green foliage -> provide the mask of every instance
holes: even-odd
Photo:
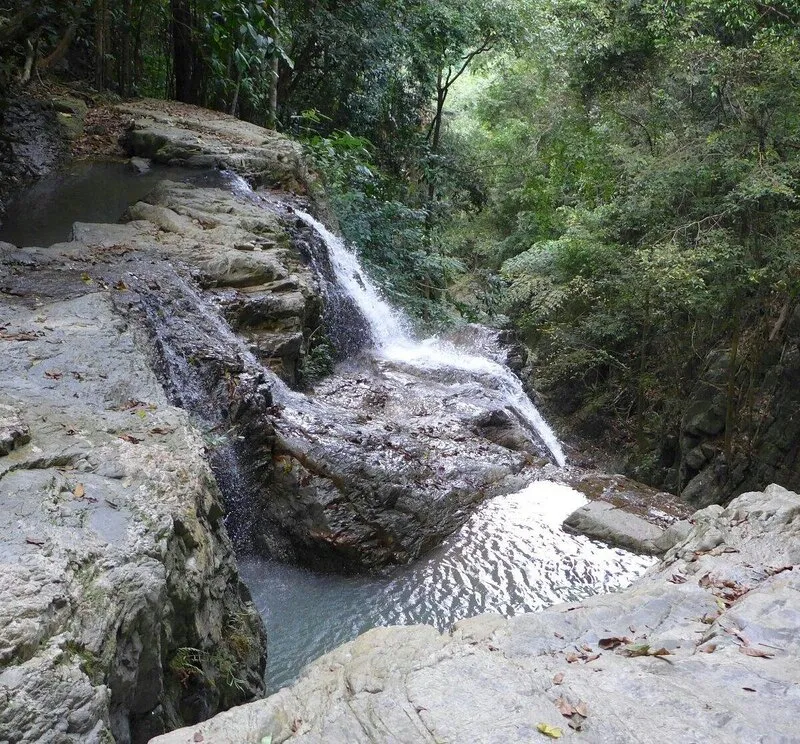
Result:
[[[473,234],[469,257],[480,268],[499,271],[507,283],[501,304],[536,348],[541,384],[557,389],[566,411],[601,403],[606,415],[619,423],[635,416],[635,428],[674,428],[709,350],[737,346],[737,377],[730,391],[736,406],[757,399],[751,387],[763,372],[763,352],[780,314],[800,298],[797,269],[800,79],[798,8],[791,2],[757,6],[747,0],[619,3],[608,0],[553,0],[536,44],[514,57],[501,57],[486,71],[489,81],[471,112],[471,159],[477,163],[488,199],[479,212],[456,211],[449,229],[451,235]]]

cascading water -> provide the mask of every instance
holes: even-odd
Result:
[[[445,631],[461,618],[488,611],[512,615],[628,585],[652,560],[597,545],[584,537],[565,534],[559,524],[568,513],[585,502],[584,496],[564,486],[538,480],[516,493],[488,500],[441,546],[414,563],[377,576],[340,576],[317,573],[253,556],[241,560],[242,573],[268,625],[270,636],[268,679],[273,690],[294,680],[307,661],[377,625],[426,622]],[[172,378],[181,386],[174,396],[202,419],[214,416],[206,407],[208,378],[196,375],[183,336],[216,347],[202,358],[231,360],[240,379],[244,374],[267,380],[273,398],[283,410],[273,424],[286,435],[297,428],[299,438],[309,433],[316,446],[352,435],[371,441],[375,429],[395,428],[394,415],[418,422],[433,399],[469,418],[482,410],[494,411],[498,400],[548,446],[559,465],[565,460],[558,442],[525,394],[519,380],[490,353],[477,354],[436,339],[416,341],[404,317],[387,304],[346,246],[306,213],[297,213],[325,241],[331,271],[360,313],[374,350],[372,357],[359,357],[354,366],[379,367],[377,376],[364,369],[348,376],[341,370],[328,381],[327,395],[318,388],[311,397],[292,391],[268,373],[197,292],[179,281],[167,291],[177,310],[162,317],[157,306],[146,304]],[[221,465],[224,489],[236,516],[227,522],[231,532],[246,534],[250,505],[239,493],[249,486],[240,481],[237,455],[231,447],[223,450],[232,456]],[[332,392],[330,388],[351,389],[376,384],[375,396],[388,418],[374,420]],[[408,448],[419,429],[411,425],[409,439],[374,438],[388,446],[386,452],[363,449],[363,457],[401,461],[417,456]],[[431,454],[432,483],[441,467],[447,423],[430,417],[430,453],[419,453],[421,461]],[[262,201],[243,181],[233,181],[234,191],[244,198]],[[395,381],[398,401],[380,397],[388,379]],[[462,477],[459,468],[445,469],[441,478],[449,483]],[[213,385],[225,380],[224,370],[209,371]],[[490,460],[490,450],[475,448],[476,459]],[[488,400],[487,409],[480,409],[481,400]],[[431,500],[441,497],[431,490]]]
[[[372,342],[378,356],[396,363],[423,370],[451,369],[466,372],[488,382],[489,386],[501,392],[509,408],[528,429],[543,442],[559,466],[565,465],[566,459],[562,447],[552,430],[526,394],[519,379],[505,366],[484,356],[474,354],[435,338],[419,341],[414,339],[406,319],[383,299],[379,291],[361,267],[354,252],[347,247],[342,239],[332,233],[320,222],[302,210],[295,210],[297,216],[318,233],[326,245],[331,266],[340,285],[353,300],[368,324]]]

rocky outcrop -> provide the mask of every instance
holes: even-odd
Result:
[[[314,177],[307,169],[298,144],[276,133],[220,113],[172,102],[145,99],[120,105],[116,110],[133,118],[123,143],[129,153],[164,164],[204,168],[221,167],[231,169],[255,185],[280,188],[297,193],[305,193]]]
[[[652,488],[621,475],[612,475],[570,468],[559,477],[589,498],[590,502],[569,515],[563,524],[566,528],[610,545],[646,555],[663,555],[688,533],[690,526],[687,520],[690,512],[687,506],[669,494]]]
[[[67,137],[59,119],[60,113],[48,102],[26,97],[16,97],[9,100],[0,99],[0,222],[6,201],[27,184],[50,172],[63,161],[67,153]]]
[[[6,248],[0,254],[2,321],[0,344],[4,363],[0,369],[0,425],[4,452],[0,459],[0,665],[0,740],[18,742],[142,742],[155,734],[257,696],[263,689],[265,642],[261,621],[237,573],[231,545],[224,529],[221,497],[204,456],[204,444],[184,411],[171,406],[149,366],[144,340],[132,323],[116,311],[111,296],[127,290],[104,285],[87,274],[103,260],[103,250],[74,246],[46,251],[19,251]]]
[[[260,422],[271,402],[263,385],[265,372],[249,347],[291,379],[302,350],[285,348],[314,310],[317,295],[306,286],[310,276],[293,253],[275,215],[226,187],[198,189],[185,184],[167,184],[146,200],[132,206],[127,225],[75,224],[71,241],[46,248],[22,248],[0,243],[0,344],[4,363],[0,372],[0,510],[4,525],[0,548],[0,742],[136,742],[255,697],[264,690],[265,636],[262,622],[238,575],[225,522],[225,506],[210,461],[229,495],[236,492],[237,463],[220,464],[232,451],[220,422],[243,421],[248,404],[257,402]],[[224,328],[231,346],[180,346],[174,339],[212,336]],[[273,327],[252,318],[276,301],[286,308]],[[247,341],[236,338],[221,318],[227,315],[246,333]],[[220,403],[212,422],[203,406]],[[261,163],[280,162],[268,152]]]
[[[156,738],[152,744],[296,742],[513,742],[546,741],[548,736],[587,742],[787,742],[795,739],[798,698],[796,669],[800,652],[796,631],[800,618],[800,497],[775,485],[764,491],[741,495],[725,509],[715,505],[694,514],[691,534],[668,552],[663,561],[627,590],[508,619],[487,615],[460,622],[448,636],[424,626],[374,629],[309,665],[300,681],[265,700],[237,708],[202,724]]]

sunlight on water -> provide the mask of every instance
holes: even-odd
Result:
[[[655,560],[603,546],[581,536],[568,534],[559,527],[566,516],[587,501],[583,495],[564,485],[539,480],[518,493],[498,497],[484,504],[460,530],[435,551],[412,564],[380,577],[348,577],[320,574],[264,560],[250,559],[241,561],[241,571],[266,622],[269,639],[268,681],[273,690],[292,682],[306,663],[370,628],[381,625],[427,623],[447,631],[457,620],[485,612],[498,612],[508,616],[539,610],[558,602],[579,600],[589,595],[625,588]]]

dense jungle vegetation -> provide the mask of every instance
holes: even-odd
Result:
[[[168,97],[222,110],[301,138],[320,167],[343,231],[361,250],[393,297],[431,327],[461,319],[513,323],[536,359],[536,386],[575,431],[611,445],[628,444],[628,468],[644,478],[679,491],[696,472],[684,462],[699,440],[686,437],[682,429],[704,373],[721,403],[720,425],[707,426],[719,478],[734,479],[734,464],[755,456],[768,426],[800,292],[798,185],[800,164],[800,4],[795,0],[303,0],[34,0],[24,3],[6,1],[0,13],[0,76],[4,85],[18,87],[43,76],[81,81],[121,96]]]

